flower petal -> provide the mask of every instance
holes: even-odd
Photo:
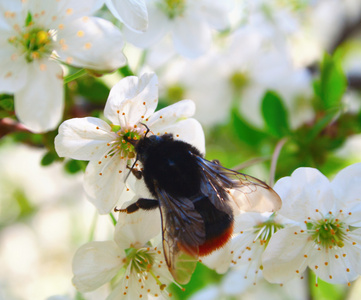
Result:
[[[158,128],[162,128],[174,123],[182,119],[193,116],[195,112],[196,106],[195,108],[195,103],[191,100],[183,100],[168,106],[154,113],[149,119],[147,123],[148,126],[156,132]]]
[[[148,24],[148,17],[147,8],[144,0],[124,0],[120,1],[114,0],[106,0],[107,6],[114,16],[131,29],[138,31],[146,31]]]
[[[144,246],[149,241],[153,238],[160,233],[161,226],[160,213],[158,209],[148,211],[144,211],[140,209],[140,210],[133,214],[120,213],[117,224],[115,230],[114,238],[116,242],[121,249],[126,249],[133,245],[133,247],[140,248]]]
[[[50,0],[46,1],[42,0],[34,0],[30,1],[23,1],[27,7],[25,8],[33,13],[33,14],[38,13],[39,15],[39,19],[44,18],[50,22],[44,25],[50,28],[56,28],[60,24],[67,26],[71,21],[80,17],[85,17],[92,14],[98,5],[96,0],[79,0],[75,1],[71,0],[64,0],[60,1],[56,0]],[[45,14],[40,12],[45,11]]]
[[[146,32],[136,32],[125,27],[123,31],[126,41],[131,43],[138,47],[147,48],[155,44],[161,40],[169,29],[169,20],[162,10],[157,7],[157,5],[151,5],[147,7],[148,13],[148,27]]]
[[[121,194],[125,187],[124,179],[126,166],[126,161],[117,155],[113,156],[109,156],[99,163],[98,161],[90,161],[85,171],[84,184],[84,188],[88,198],[96,207],[100,214],[107,214],[112,210],[119,200]]]
[[[359,250],[352,251],[352,245],[348,245],[342,249],[323,249],[317,253],[318,255],[311,256],[309,263],[309,267],[313,270],[317,277],[327,282],[335,284],[343,284],[348,283],[354,280],[358,277],[358,273],[356,271],[355,273],[354,262],[356,265],[360,265],[359,260],[360,259]],[[341,256],[345,253],[345,257]]]
[[[227,26],[229,26],[229,20],[228,13],[232,10],[234,6],[234,2],[232,0],[218,1],[207,0],[203,0],[202,3],[202,12],[207,21],[210,25],[218,30],[222,30],[226,29]]]
[[[15,93],[15,111],[17,116],[21,122],[34,132],[43,132],[55,129],[61,120],[63,112],[64,104],[63,100],[64,92],[62,77],[63,72],[61,67],[54,61],[43,60],[39,64],[34,62],[28,65],[30,77],[29,76],[25,87]]]
[[[256,283],[257,277],[253,274],[248,276],[247,274],[251,274],[249,268],[249,264],[246,265],[238,266],[237,269],[233,269],[225,275],[223,280],[221,284],[222,289],[227,295],[231,296],[235,296],[239,295],[243,293],[252,285]],[[260,277],[262,276],[257,276]]]
[[[249,229],[250,229],[259,224],[261,224],[265,222],[270,214],[263,214],[252,212],[245,212],[235,216],[235,226],[234,231],[237,232],[243,231]]]
[[[23,6],[22,5],[22,1],[18,0],[14,0],[12,1],[0,1],[0,15],[2,16],[0,19],[0,29],[4,29],[8,32],[12,30],[13,26],[18,23],[21,18],[18,17],[22,15]],[[7,42],[7,38],[3,31],[2,33],[1,31],[0,38],[0,39]],[[9,13],[10,12],[15,15],[13,16],[15,17],[6,17]]]
[[[223,274],[228,271],[229,267],[230,267],[233,256],[231,249],[231,247],[229,243],[228,242],[225,246],[217,250],[212,252],[211,254],[204,257],[202,257],[202,263],[206,265],[208,267],[215,270],[218,274]]]
[[[116,244],[112,241],[106,241],[102,242],[91,242],[84,245],[78,249],[73,259],[72,269],[74,274],[73,283],[79,291],[86,292],[94,290],[101,286],[112,279],[122,267],[122,259],[125,258],[125,252],[118,248]]]
[[[279,214],[296,221],[303,222],[309,217],[312,219],[320,219],[320,212],[325,214],[335,209],[335,198],[332,192],[330,183],[326,177],[316,169],[310,168],[298,168],[292,173],[291,177],[286,177],[282,178],[275,184],[274,189],[282,199],[282,207],[279,212]]]
[[[156,276],[147,276],[145,280],[135,272],[126,273],[126,274],[116,286],[105,300],[127,300],[142,299],[143,297],[150,300],[153,299],[168,299],[163,297],[162,292],[164,292],[162,285],[158,283],[161,282],[165,284],[169,283],[162,275],[159,271],[163,268],[155,270],[151,269],[151,272]],[[162,295],[160,298],[159,295]]]
[[[361,204],[361,163],[356,163],[345,168],[338,173],[332,181],[331,184],[333,190],[337,198],[341,201],[346,204]]]
[[[183,120],[164,128],[165,131],[173,134],[175,138],[181,140],[190,144],[197,148],[204,156],[205,152],[205,138],[202,126],[198,121],[192,118],[188,118],[190,119]]]
[[[84,118],[75,118],[67,120],[60,125],[58,134],[55,139],[55,149],[60,157],[68,157],[80,160],[99,160],[109,150],[107,144],[115,139],[115,133],[111,132],[111,127],[104,121],[100,119],[92,117],[88,117]]]
[[[172,35],[175,47],[179,53],[189,58],[195,58],[206,52],[210,48],[211,40],[211,33],[210,29],[204,20],[200,19],[198,15],[194,13],[188,12],[183,18],[178,18],[174,23],[174,29]]]
[[[203,299],[211,300],[215,300],[222,299],[222,297],[221,290],[218,285],[213,284],[209,284],[204,288],[194,293],[189,299],[192,300],[205,300]]]
[[[2,41],[0,41],[0,93],[13,93],[19,90],[24,87],[27,81],[28,75],[28,69],[27,64],[24,59],[17,54],[13,48],[8,45],[3,45]],[[0,35],[4,34],[1,30]]]
[[[112,71],[126,64],[126,60],[122,50],[124,44],[122,35],[119,29],[110,22],[101,18],[93,17],[75,19],[61,30],[59,30],[57,41],[58,45],[57,52],[61,60],[72,65],[89,69],[103,71]]]
[[[157,76],[153,73],[145,73],[140,78],[133,76],[129,76],[119,81],[111,90],[104,110],[104,115],[114,124],[122,126],[120,127],[132,126],[149,117],[155,110],[158,103],[158,81]]]
[[[154,113],[149,119],[147,125],[154,134],[158,135],[168,133],[172,133],[175,139],[178,139],[186,142],[196,147],[201,153],[205,154],[205,139],[203,130],[201,124],[193,118],[185,119],[191,116],[195,113],[195,105],[193,101],[189,100],[183,100],[164,108]]]
[[[282,283],[287,281],[298,275],[303,273],[307,266],[307,259],[303,256],[308,252],[308,248],[310,247],[307,234],[299,234],[301,228],[297,226],[294,226],[285,228],[278,231],[273,235],[265,251],[262,256],[263,266],[263,275],[265,279],[272,283]]]

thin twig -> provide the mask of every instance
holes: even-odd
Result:
[[[0,138],[1,138],[10,133],[15,132],[30,132],[25,126],[13,119],[9,118],[2,118],[4,119],[0,119]]]
[[[274,186],[276,168],[278,159],[283,146],[287,142],[288,138],[282,138],[277,144],[275,148],[275,150],[272,156],[270,172],[269,184],[272,188],[273,184]]]
[[[247,168],[256,164],[261,163],[270,159],[270,156],[266,156],[268,157],[263,157],[253,158],[234,167],[232,169],[236,171],[243,170],[241,169]]]

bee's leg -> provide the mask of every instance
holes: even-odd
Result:
[[[133,213],[139,210],[140,209],[147,210],[151,210],[155,209],[159,207],[159,203],[158,200],[152,199],[140,198],[134,203],[123,209],[114,208],[114,211],[117,212],[125,212],[128,214]]]
[[[134,168],[132,168],[127,165],[126,167],[131,170],[131,171],[136,178],[140,180],[142,177],[142,171],[138,170]]]

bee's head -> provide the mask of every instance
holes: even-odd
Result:
[[[146,124],[142,123],[141,124],[146,127],[146,131],[144,131],[144,136],[141,136],[139,139],[137,136],[129,135],[124,135],[123,137],[125,141],[129,143],[136,148],[136,147],[139,143],[139,141],[147,137],[147,136],[150,131],[149,127]]]

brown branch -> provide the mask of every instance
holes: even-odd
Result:
[[[361,90],[361,72],[360,70],[360,74],[349,74],[347,77],[348,83],[348,87],[352,89],[359,90]]]
[[[346,41],[351,38],[357,34],[357,32],[361,30],[361,13],[359,18],[353,22],[346,22],[349,20],[345,20],[345,25],[338,37],[335,40],[332,44],[329,49],[330,53],[334,53],[338,46],[342,44]]]
[[[10,133],[15,132],[26,132],[30,133],[30,132],[25,126],[18,122],[10,118],[2,118],[4,119],[0,119],[0,138],[1,138]]]

